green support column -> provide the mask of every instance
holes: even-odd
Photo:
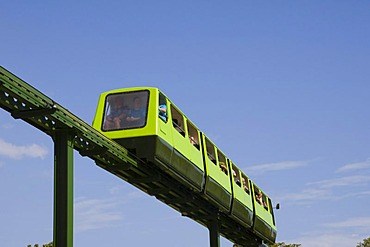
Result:
[[[218,220],[216,219],[212,220],[211,220],[208,225],[210,241],[210,247],[220,247],[220,236]]]
[[[73,139],[74,137],[71,132],[65,131],[56,131],[54,138],[54,220],[53,239],[54,247],[73,247],[73,170]]]

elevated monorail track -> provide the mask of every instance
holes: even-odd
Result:
[[[256,239],[250,239],[250,234],[244,234],[249,230],[230,219],[227,213],[221,212],[201,195],[186,187],[160,169],[143,160],[138,159],[126,149],[102,134],[59,104],[4,68],[0,66],[0,107],[9,112],[13,118],[23,120],[51,137],[54,141],[55,161],[54,168],[55,172],[54,183],[55,188],[54,201],[54,247],[73,247],[73,162],[71,150],[75,149],[83,156],[91,158],[98,166],[122,179],[173,208],[184,216],[188,217],[205,226],[210,230],[210,247],[220,246],[219,238],[220,234],[231,241],[246,246],[256,246]]]

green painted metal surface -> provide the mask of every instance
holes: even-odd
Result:
[[[74,148],[79,151],[81,155],[90,157],[98,163],[102,163],[107,166],[111,166],[122,169],[128,169],[138,163],[131,157],[126,149],[102,135],[88,124],[30,85],[18,77],[14,75],[2,67],[0,67],[0,107],[10,112],[13,117],[17,119],[22,119],[40,130],[53,137],[57,130],[69,130],[74,132]]]
[[[89,157],[106,168],[116,170],[127,170],[131,167],[137,165],[137,161],[130,157],[126,149],[102,135],[82,120],[25,82],[2,67],[0,67],[0,107],[8,111],[16,119],[21,119],[32,125],[52,137],[54,141],[54,219],[53,242],[55,247],[73,247],[73,149],[79,150],[80,154]]]
[[[73,247],[73,181],[73,142],[74,134],[68,131],[58,131],[55,133],[54,148],[54,234],[53,239],[54,247]]]

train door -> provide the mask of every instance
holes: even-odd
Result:
[[[188,127],[193,127],[193,125],[187,124],[187,120],[183,114],[172,104],[170,106],[170,114],[172,127],[171,128],[172,138],[173,152],[171,158],[171,166],[175,169],[177,173],[183,180],[186,184],[190,186],[194,189],[200,192],[202,188],[204,176],[204,170],[201,162],[200,164],[199,162],[201,155],[200,151],[194,150],[195,146],[190,142],[192,141],[196,142],[199,135],[196,131],[196,129],[191,129],[191,133],[193,134],[193,140],[189,139]]]
[[[180,153],[187,158],[188,154],[188,141],[186,138],[186,129],[185,120],[183,114],[176,108],[175,108],[173,104],[171,104],[170,109],[171,109],[172,131],[173,143],[173,147]]]
[[[257,235],[258,235],[263,239],[271,243],[275,242],[276,236],[276,228],[273,220],[272,207],[269,203],[269,199],[256,185],[252,183],[253,197],[255,208],[255,213],[254,226],[253,228]]]
[[[201,170],[204,172],[203,155],[202,157],[200,138],[200,132],[188,119],[186,120],[188,133],[188,141],[189,153],[188,159]]]
[[[203,135],[203,141],[204,145],[203,150],[207,177],[206,175],[205,193],[210,199],[225,211],[229,212],[231,204],[232,197],[231,184],[229,176],[229,166],[228,161],[225,156],[208,138]]]
[[[249,180],[247,176],[241,172],[239,168],[237,167],[230,161],[231,167],[232,177],[233,195],[233,199],[232,210],[231,212],[233,217],[247,227],[251,227],[253,224],[253,208],[251,192],[249,185]]]
[[[169,104],[171,103],[167,99],[163,94],[159,92],[158,97],[157,105],[156,105],[158,113],[156,118],[157,124],[157,133],[158,137],[156,141],[156,156],[158,157],[167,164],[171,162],[171,158],[173,150],[172,143],[172,127],[170,119]]]

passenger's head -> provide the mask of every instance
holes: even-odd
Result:
[[[133,100],[133,104],[134,108],[139,108],[141,105],[141,101],[139,97],[135,97]]]
[[[123,97],[114,97],[113,100],[113,105],[116,107],[122,107],[124,106],[124,102]]]

